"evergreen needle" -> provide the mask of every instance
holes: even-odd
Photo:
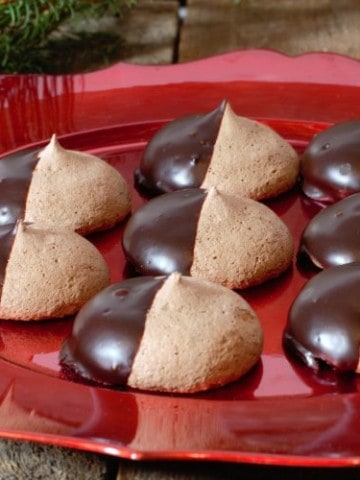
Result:
[[[110,14],[114,16],[120,16],[136,4],[136,0],[50,0],[0,0],[0,73],[12,73],[43,72],[48,71],[51,67],[48,63],[50,58],[49,49],[55,45],[51,40],[51,34],[68,18],[90,19],[99,18],[106,14]],[[81,41],[81,35],[78,35],[79,41]]]

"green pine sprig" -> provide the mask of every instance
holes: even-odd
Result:
[[[101,1],[91,0],[9,0],[5,3],[0,1],[0,73],[12,73],[41,72],[49,69],[45,64],[49,57],[49,37],[67,18],[99,18],[105,14],[120,16],[135,4],[137,0],[105,0]]]

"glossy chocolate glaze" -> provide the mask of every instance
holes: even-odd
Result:
[[[0,160],[0,225],[15,223],[23,213],[25,207],[26,199],[33,171],[38,161],[37,152],[32,150],[18,153],[7,156]]]
[[[306,255],[317,266],[321,268],[327,268],[331,266],[340,265],[357,261],[360,261],[360,193],[350,196],[320,211],[309,223],[305,229],[301,237],[300,244],[299,255]]]
[[[354,371],[357,367],[359,360],[360,336],[359,297],[360,285],[360,262],[332,267],[321,272],[307,282],[293,303],[289,313],[288,323],[284,333],[284,344],[287,349],[298,356],[311,368],[318,369],[323,362],[340,371]]]
[[[360,192],[360,120],[353,120],[337,124],[316,135],[306,149],[302,158],[303,191],[309,197],[317,201],[325,203],[332,203],[356,192]]]
[[[138,188],[154,194],[164,193],[186,188],[200,187],[207,172],[225,108],[226,103],[224,100],[217,109],[207,114],[191,115],[172,121],[160,130],[149,143],[145,151],[139,168],[135,173],[135,183]]]
[[[169,274],[176,271],[185,274],[189,274],[193,259],[193,252],[198,221],[203,203],[207,194],[205,190],[194,188],[164,194],[151,200],[132,215],[125,228],[123,239],[123,247],[127,259],[139,273],[147,275]]]
[[[84,378],[101,384],[125,386],[145,328],[146,315],[157,292],[164,283],[165,278],[143,277],[137,277],[109,286],[94,297],[82,308],[76,317],[71,336],[64,341],[60,354],[60,363],[64,368],[74,372]]]
[[[0,295],[4,279],[6,266],[15,236],[15,225],[24,212],[28,190],[31,182],[32,173],[38,161],[37,151],[32,150],[30,151],[24,151],[9,155],[0,160],[0,263]]]
[[[1,245],[0,252],[0,294],[1,296],[2,289],[4,282],[7,263],[11,252],[12,246],[14,242],[16,231],[16,224],[10,224],[8,225],[0,225],[0,247]]]

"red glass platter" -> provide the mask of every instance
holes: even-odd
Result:
[[[66,378],[58,366],[58,348],[70,331],[73,319],[34,323],[0,321],[0,436],[7,438],[35,441],[103,453],[129,459],[194,459],[286,465],[319,466],[352,466],[360,463],[360,380],[354,376],[341,377],[331,373],[316,374],[285,354],[281,343],[289,306],[309,274],[298,267],[294,258],[293,267],[278,279],[242,293],[257,312],[264,329],[265,341],[261,362],[241,380],[220,389],[194,395],[167,395],[129,390],[112,390],[74,382]],[[314,53],[291,58],[271,51],[250,50],[236,52],[185,64],[158,67],[118,64],[102,71],[72,76],[0,76],[0,152],[2,156],[19,149],[37,149],[46,144],[52,133],[57,133],[62,146],[96,154],[116,167],[131,184],[134,170],[149,139],[166,121],[188,113],[206,112],[216,107],[226,97],[237,113],[267,123],[293,144],[300,154],[315,133],[338,121],[360,117],[360,63],[338,55]],[[296,189],[268,203],[291,229],[297,246],[301,231],[316,210]],[[129,272],[121,248],[122,224],[110,230],[89,237],[103,254],[111,269],[112,281],[120,281]],[[133,212],[145,200],[133,192]]]

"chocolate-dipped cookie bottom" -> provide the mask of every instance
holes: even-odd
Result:
[[[337,265],[360,261],[360,193],[350,196],[332,205],[325,208],[313,217],[303,232],[300,241],[299,258],[305,257],[312,261],[314,265],[320,268],[326,268]]]
[[[29,223],[39,223],[55,229],[60,228],[68,228],[74,230],[83,235],[99,230],[110,228],[127,216],[129,212],[131,202],[129,186],[118,171],[113,167],[98,157],[82,152],[64,149],[53,135],[49,143],[43,149],[26,150],[7,155],[0,159],[0,225],[15,224],[19,219]]]
[[[309,367],[315,370],[327,365],[341,372],[358,372],[360,341],[359,295],[360,287],[360,262],[342,265],[329,268],[319,273],[307,282],[292,304],[289,314],[288,321],[284,334],[284,346],[288,352],[300,358]]]
[[[155,295],[164,282],[164,278],[140,277],[126,280],[118,284],[114,284],[110,286],[88,302],[77,315],[71,336],[63,343],[60,353],[60,362],[63,367],[88,380],[107,385],[126,386],[128,377],[131,371],[135,355],[138,350],[144,330],[146,319],[146,314],[152,303]]]
[[[194,188],[173,192],[153,199],[136,212],[129,220],[125,228],[123,239],[123,246],[127,260],[133,265],[140,274],[147,275],[165,275],[176,271],[188,275],[193,261],[194,246],[197,226],[201,209],[207,195],[205,190]]]
[[[86,239],[73,231],[64,229],[60,230],[47,229],[42,226],[19,221],[14,228],[13,224],[0,226],[0,285],[1,289],[0,302],[0,318],[5,320],[28,321],[37,321],[64,317],[76,313],[84,304],[88,300],[100,290],[109,284],[109,269],[103,257],[94,245]]]
[[[301,160],[301,170],[303,181],[302,187],[305,195],[318,202],[327,204],[336,202],[352,194],[360,191],[360,120],[351,120],[339,123],[321,132],[314,137],[306,149]]]
[[[139,167],[135,172],[135,184],[138,189],[153,195],[174,191],[179,189],[200,187],[208,168],[224,112],[226,102],[224,101],[213,111],[206,114],[191,115],[180,118],[171,122],[156,133],[146,148]]]
[[[78,379],[115,388],[129,387],[138,389],[165,392],[190,393],[215,388],[236,380],[249,371],[259,360],[263,344],[263,332],[256,314],[242,297],[226,288],[207,281],[174,273],[167,277],[136,277],[113,285],[100,292],[82,308],[75,319],[71,335],[63,344],[60,354],[60,360],[64,373]]]
[[[273,197],[288,190],[294,186],[299,175],[300,165],[299,156],[290,144],[274,130],[265,124],[252,119],[240,116],[235,113],[228,102],[223,101],[218,108],[208,114],[183,117],[170,122],[157,132],[147,145],[139,167],[135,173],[135,184],[141,192],[153,195],[189,188],[217,188],[224,192],[258,200]]]
[[[282,273],[290,266],[293,254],[293,239],[287,227],[271,209],[257,201],[223,193],[214,188],[207,190],[193,188],[164,194],[149,201],[133,214],[126,225],[123,236],[123,246],[126,258],[131,265],[142,275],[167,275],[174,272],[206,279],[231,288],[245,288],[261,283]]]

